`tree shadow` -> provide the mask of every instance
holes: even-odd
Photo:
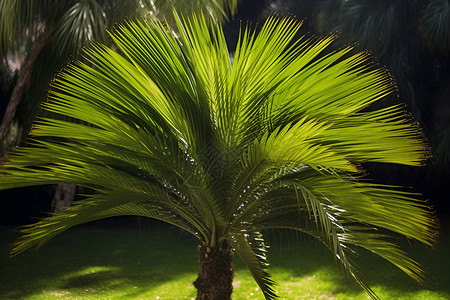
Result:
[[[83,227],[73,229],[59,236],[37,251],[29,251],[13,258],[8,258],[8,252],[12,243],[17,235],[12,233],[11,229],[0,228],[0,273],[0,299],[23,299],[45,291],[59,291],[72,290],[94,294],[117,289],[125,294],[129,293],[136,297],[152,288],[187,274],[192,275],[192,282],[197,272],[197,241],[178,239],[178,231],[166,228],[156,229],[123,229],[107,230],[96,228]]]

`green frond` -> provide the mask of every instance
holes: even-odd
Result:
[[[336,255],[344,267],[356,278],[358,278],[346,256],[354,254],[356,250],[349,252],[351,245],[362,247],[380,256],[394,264],[414,279],[419,280],[423,274],[421,268],[393,243],[387,240],[394,233],[431,245],[436,241],[435,229],[436,225],[431,212],[426,210],[424,203],[414,199],[414,194],[399,191],[391,187],[367,183],[362,181],[358,182],[351,178],[336,178],[330,175],[325,175],[310,169],[296,174],[290,174],[280,177],[280,186],[259,199],[259,205],[249,211],[244,218],[247,222],[252,219],[252,224],[259,230],[272,227],[279,228],[288,228],[305,232],[314,236],[325,243],[330,250]],[[271,207],[270,214],[255,214],[270,203]]]
[[[422,18],[423,28],[423,34],[429,45],[432,50],[437,50],[444,53],[450,51],[450,29],[448,25],[450,22],[450,2],[443,0],[433,0],[429,1],[426,7]]]
[[[10,50],[17,51],[16,47],[27,38],[33,37],[39,29],[39,18],[44,9],[41,8],[46,7],[54,12],[52,8],[51,10],[53,0],[0,0],[0,54],[4,55]]]
[[[409,122],[402,107],[395,106],[382,109],[372,112],[360,113],[342,120],[337,120],[328,130],[323,133],[324,140],[331,144],[334,149],[338,152],[347,154],[350,161],[366,162],[366,161],[395,163],[408,165],[419,166],[429,157],[428,148],[422,139],[420,129]],[[375,133],[372,135],[364,134],[370,131]]]
[[[391,41],[402,38],[401,34],[395,29],[409,26],[410,20],[418,17],[422,5],[420,0],[407,1],[389,0],[372,1],[370,0],[362,0],[358,1],[348,1],[342,2],[339,12],[342,19],[348,20],[340,26],[343,31],[354,34],[354,36],[359,37],[359,42],[364,47],[371,50],[376,50],[388,45]]]
[[[16,33],[17,30],[14,25],[14,21],[18,19],[17,12],[14,6],[15,2],[11,1],[2,0],[0,3],[0,54],[5,54],[8,48],[16,42],[15,39],[17,38]]]
[[[69,8],[65,12],[61,17],[56,26],[54,37],[53,37],[57,44],[58,55],[63,56],[68,54],[66,53],[76,53],[81,47],[85,43],[92,40],[101,41],[105,40],[106,30],[106,13],[98,2],[94,0],[86,0],[76,2]]]
[[[270,203],[271,207],[270,213],[255,213],[270,204],[268,203],[262,204],[251,213],[247,214],[245,220],[251,220],[251,223],[255,229],[260,230],[275,228],[295,230],[310,235],[320,241],[327,248],[331,251],[336,260],[338,260],[343,269],[359,283],[373,299],[379,299],[375,293],[360,279],[350,258],[357,252],[351,248],[355,245],[354,240],[351,242],[346,238],[351,235],[344,220],[333,214],[333,211],[323,202],[325,200],[303,187],[299,186],[296,188],[288,189],[284,187],[272,190],[269,194],[262,197],[263,203],[265,199],[271,199]],[[386,252],[392,255],[392,249],[388,248]],[[293,201],[292,194],[296,195],[297,199]],[[406,264],[403,262],[402,267]],[[376,253],[380,255],[384,253]]]
[[[11,251],[11,255],[16,255],[34,246],[40,247],[56,235],[76,225],[96,220],[115,216],[128,215],[144,216],[164,221],[184,229],[195,235],[200,235],[178,214],[176,209],[172,209],[170,204],[165,201],[158,201],[158,199],[165,199],[162,191],[154,190],[153,193],[142,193],[121,189],[115,190],[109,190],[84,199],[76,204],[69,207],[62,212],[45,218],[38,222],[23,229],[21,238],[15,243],[14,247]]]
[[[358,223],[363,223],[367,225],[379,228],[383,228],[430,245],[435,241],[435,223],[431,211],[428,211],[424,203],[414,198],[416,194],[399,191],[398,188],[374,184],[362,181],[357,182],[352,179],[346,179],[345,181],[329,176],[318,175],[307,178],[301,180],[302,184],[313,187],[315,191],[328,201],[327,205],[336,210],[333,214]]]
[[[402,250],[394,243],[387,240],[388,236],[369,229],[365,227],[351,226],[348,226],[349,232],[342,234],[342,240],[346,243],[355,245],[363,248],[385,259],[393,264],[408,275],[417,281],[422,282],[424,274],[422,268],[418,263],[407,256],[407,253]]]
[[[145,0],[141,2],[146,4],[149,9],[149,15],[153,17],[166,20],[168,24],[174,24],[176,21],[176,17],[172,18],[172,11],[174,8],[183,14],[192,13],[197,13],[206,16],[216,23],[219,23],[225,20],[228,21],[236,14],[238,6],[242,0],[168,0]]]
[[[337,170],[353,172],[357,172],[357,168],[348,161],[345,156],[333,151],[333,147],[328,147],[320,142],[320,135],[329,129],[329,125],[323,122],[317,122],[313,119],[308,119],[304,118],[298,121],[292,126],[289,124],[280,130],[280,128],[276,128],[271,135],[262,137],[261,146],[263,152],[265,152],[269,160],[281,162],[293,165],[307,164],[316,168],[328,168],[332,170]]]
[[[266,254],[267,252],[267,247],[261,233],[250,231],[238,231],[230,233],[229,240],[230,244],[248,268],[267,300],[277,298],[274,289],[275,282],[271,279],[267,269],[269,265]]]
[[[290,44],[301,25],[293,19],[287,18],[283,19],[269,18],[257,36],[248,27],[241,33],[235,53],[231,77],[229,105],[226,109],[228,122],[227,127],[224,131],[229,137],[225,140],[232,140],[238,144],[244,142],[242,139],[247,137],[254,138],[254,133],[260,130],[266,130],[260,119],[270,106],[269,100],[277,87],[292,74],[284,70],[290,59]]]

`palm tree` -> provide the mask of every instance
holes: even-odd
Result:
[[[286,228],[306,233],[320,240],[372,297],[377,297],[358,277],[350,258],[360,249],[366,249],[394,264],[414,279],[420,280],[423,271],[389,238],[400,235],[431,245],[435,239],[434,220],[431,213],[415,194],[364,180],[362,163],[371,161],[418,166],[427,156],[427,148],[420,136],[420,130],[406,118],[402,107],[396,106],[375,110],[369,105],[395,91],[395,84],[386,70],[378,68],[367,53],[349,54],[351,46],[322,56],[335,37],[298,40],[294,37],[302,24],[291,18],[270,17],[258,33],[248,27],[241,33],[232,64],[221,27],[200,15],[183,18],[176,16],[176,31],[158,21],[128,22],[117,27],[110,35],[118,52],[99,43],[86,51],[87,63],[75,62],[66,67],[52,83],[45,110],[71,118],[67,121],[54,118],[42,118],[34,124],[29,145],[15,150],[0,171],[1,189],[41,184],[72,183],[97,191],[61,213],[54,214],[26,228],[12,251],[13,256],[34,246],[40,246],[56,235],[77,224],[118,215],[137,215],[161,220],[186,230],[199,239],[199,272],[194,284],[198,291],[197,299],[229,299],[232,292],[233,267],[232,260],[235,253],[243,260],[267,299],[275,299],[274,284],[268,272],[267,249],[262,231],[272,228]]]

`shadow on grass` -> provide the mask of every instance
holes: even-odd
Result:
[[[146,292],[150,289],[187,274],[192,276],[193,281],[197,272],[197,263],[196,241],[179,239],[177,230],[165,228],[139,231],[139,229],[113,230],[107,230],[95,228],[82,227],[72,229],[52,240],[37,252],[32,250],[13,258],[7,257],[10,246],[16,236],[10,228],[1,228],[0,233],[1,250],[0,255],[0,299],[24,299],[43,292],[55,296],[62,296],[67,291],[83,294],[107,294],[116,290],[123,294],[126,299]]]

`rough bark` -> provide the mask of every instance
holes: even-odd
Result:
[[[221,246],[211,247],[204,245],[199,246],[199,269],[198,278],[193,282],[198,291],[197,296],[197,300],[226,300],[231,299],[231,296],[233,288],[232,284],[234,271],[233,264],[233,252],[231,247],[226,242]]]
[[[36,61],[40,54],[48,43],[50,42],[53,30],[53,26],[47,26],[44,32],[40,34],[33,46],[29,54],[25,60],[19,71],[18,76],[17,82],[12,92],[11,97],[5,112],[2,122],[0,126],[0,141],[3,141],[9,132],[10,126],[15,116],[17,109],[22,97],[23,93],[27,86],[30,80],[32,71],[34,67]]]
[[[70,184],[58,184],[56,188],[56,190],[54,194],[53,201],[54,212],[56,213],[64,211],[65,209],[71,205],[74,199],[75,194],[76,190],[76,185]]]

